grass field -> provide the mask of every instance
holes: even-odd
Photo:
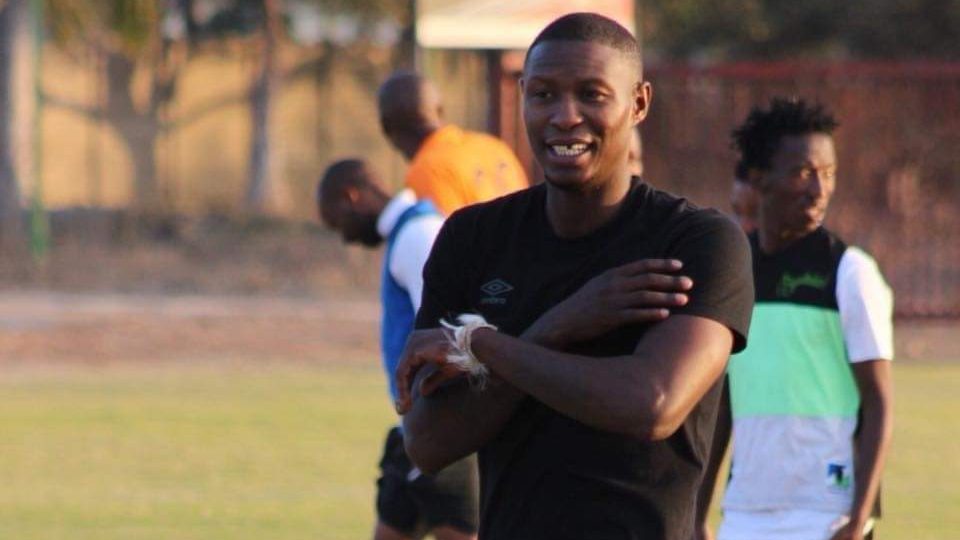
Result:
[[[335,364],[288,363],[203,363],[125,364],[104,366],[42,365],[4,369],[0,380],[0,539],[43,539],[358,539],[367,537],[372,523],[373,484],[383,431],[394,420],[376,361]],[[960,404],[960,363],[902,363],[896,365],[897,419],[895,446],[884,485],[885,518],[879,529],[882,538],[941,539],[960,538],[960,442],[956,428]]]

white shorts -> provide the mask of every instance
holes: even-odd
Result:
[[[805,510],[742,511],[725,510],[716,540],[829,540],[835,532],[849,522],[849,516],[825,512]],[[873,529],[874,520],[870,519],[864,529],[864,535]]]

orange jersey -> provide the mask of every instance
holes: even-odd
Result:
[[[406,185],[416,193],[417,198],[429,198],[443,214],[448,215],[461,207],[485,201],[528,187],[526,175],[519,161],[511,149],[504,142],[488,134],[463,130],[453,125],[448,125],[437,130],[426,139],[411,161],[405,180]]]

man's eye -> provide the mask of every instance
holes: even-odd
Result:
[[[551,91],[545,90],[535,90],[531,92],[531,97],[538,99],[549,99],[552,95]]]
[[[585,90],[582,94],[584,98],[590,101],[596,101],[601,100],[605,97],[602,91],[596,90]]]

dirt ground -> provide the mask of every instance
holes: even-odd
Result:
[[[193,219],[132,220],[125,215],[86,212],[54,219],[51,254],[39,265],[28,258],[0,258],[0,364],[66,361],[93,364],[133,361],[198,361],[239,360],[262,361],[353,361],[377,357],[379,308],[376,291],[380,264],[378,252],[344,247],[337,237],[313,224],[209,217]],[[896,340],[899,359],[935,361],[960,360],[960,320],[907,320],[898,322]]]
[[[330,298],[300,298],[275,296],[175,295],[99,293],[71,293],[42,291],[0,292],[0,363],[68,362],[90,364],[106,364],[131,361],[149,362],[170,361],[216,361],[221,360],[335,362],[366,361],[377,357],[379,306],[372,290],[352,297]],[[908,360],[960,360],[960,333],[955,321],[900,321],[897,327],[898,358]]]
[[[376,358],[379,307],[373,299],[306,300],[287,297],[185,296],[59,293],[34,291],[0,293],[0,362],[8,364],[53,361],[101,364],[129,361],[206,361],[229,360],[352,361]]]

